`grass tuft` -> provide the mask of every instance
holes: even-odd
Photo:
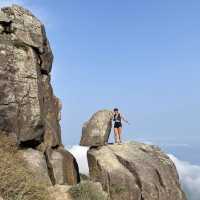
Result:
[[[108,196],[102,189],[99,183],[95,183],[91,181],[82,181],[81,183],[77,185],[70,188],[69,192],[73,199],[76,200],[108,200]]]

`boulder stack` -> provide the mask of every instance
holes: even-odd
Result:
[[[111,111],[106,110],[102,110],[95,113],[88,122],[85,123],[83,127],[82,136],[80,145],[91,146],[87,153],[90,177],[92,181],[101,183],[105,192],[107,192],[110,200],[186,200],[186,197],[180,186],[178,174],[175,166],[171,159],[156,146],[133,142],[128,142],[121,144],[108,144],[107,142],[111,131],[113,114]]]

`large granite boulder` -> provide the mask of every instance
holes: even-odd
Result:
[[[37,171],[37,175],[45,180],[49,185],[58,183],[61,184],[76,184],[79,180],[79,173],[77,164],[75,158],[68,152],[62,148],[61,133],[59,121],[60,121],[61,103],[59,99],[54,95],[51,83],[51,71],[53,59],[53,55],[46,35],[44,25],[29,11],[17,5],[0,9],[0,137],[4,135],[10,136],[14,139],[16,144],[21,149],[22,157],[28,162],[28,167],[32,166],[33,171]]]
[[[6,134],[15,136],[19,144],[25,144],[31,142],[32,146],[39,144],[48,137],[47,144],[53,147],[61,143],[60,134],[60,126],[58,122],[58,117],[56,116],[59,112],[59,100],[54,96],[50,82],[50,73],[52,65],[53,57],[45,31],[43,24],[27,10],[14,4],[12,7],[2,8],[0,12],[0,130]]]
[[[108,110],[101,110],[93,114],[93,115],[90,119],[90,120],[84,123],[82,130],[82,135],[80,143],[80,145],[85,146],[99,146],[103,145],[108,142],[108,139],[111,131],[112,125],[113,112]]]
[[[78,165],[75,159],[72,154],[61,147],[57,148],[59,149],[53,149],[49,148],[46,152],[46,156],[48,161],[48,166],[50,173],[51,179],[53,182],[53,184],[58,184],[62,185],[65,184],[72,185],[76,184],[80,182],[80,179]]]
[[[110,145],[99,147],[93,147],[88,150],[88,159],[90,175],[93,181],[101,182],[105,191],[109,193],[111,199],[114,200],[140,200],[186,200],[185,195],[181,189],[177,172],[175,166],[168,156],[163,153],[160,149],[154,146],[133,142],[129,142],[121,145]]]
[[[39,151],[30,148],[26,150],[21,150],[18,152],[19,156],[23,158],[27,163],[27,165],[29,168],[29,169],[33,171],[37,177],[35,178],[43,180],[46,184],[50,186],[52,185],[48,172],[47,166],[46,159],[43,153]]]

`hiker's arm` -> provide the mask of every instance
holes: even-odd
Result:
[[[122,120],[127,123],[129,124],[128,120],[123,117],[125,116],[121,115]]]

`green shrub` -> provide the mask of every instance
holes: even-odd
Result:
[[[26,166],[26,163],[17,152],[17,148],[15,142],[11,138],[4,136],[0,133],[1,134],[0,139],[0,193],[4,200],[48,200],[50,199],[48,195],[47,189],[47,185],[44,183],[35,179],[35,176],[33,172],[29,170]]]

